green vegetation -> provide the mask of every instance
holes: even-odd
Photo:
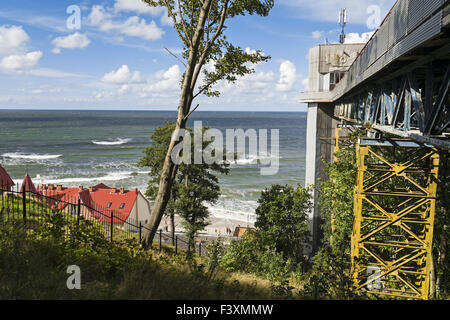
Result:
[[[192,108],[193,101],[200,95],[205,95],[211,97],[220,95],[219,91],[214,86],[222,81],[234,83],[239,77],[254,73],[253,65],[270,60],[270,56],[264,56],[261,50],[250,52],[229,42],[225,34],[230,20],[234,18],[242,18],[247,15],[267,16],[274,5],[274,0],[208,0],[200,1],[186,0],[182,1],[166,0],[144,0],[149,6],[165,8],[181,41],[183,49],[182,56],[176,58],[183,63],[185,68],[180,88],[180,96],[177,108],[178,112],[173,132],[176,133],[185,128],[190,115],[195,111],[196,107]],[[174,184],[178,167],[170,158],[178,140],[173,139],[170,143],[162,167],[158,190],[147,227],[149,231],[144,234],[143,244],[148,247],[152,242],[171,195],[171,189]]]
[[[203,161],[197,165],[194,160],[194,149],[197,144],[194,139],[198,137],[209,129],[203,126],[202,131],[199,135],[191,134],[191,158],[190,164],[186,163],[180,164],[171,190],[171,197],[166,208],[165,214],[171,217],[171,221],[172,239],[175,240],[174,231],[174,217],[176,213],[183,219],[183,223],[191,248],[194,248],[194,239],[197,233],[205,228],[208,224],[209,212],[204,203],[214,204],[218,199],[220,195],[220,190],[219,181],[216,174],[228,174],[229,170],[229,165],[226,161],[221,164],[214,163],[208,164]],[[139,166],[144,167],[150,167],[150,177],[146,194],[153,201],[157,196],[158,190],[158,186],[161,176],[163,161],[168,149],[175,124],[166,122],[164,126],[156,129],[151,138],[152,142],[152,146],[144,150],[144,157],[140,159]],[[209,147],[213,142],[213,140],[204,139],[200,144],[203,150]]]
[[[38,228],[25,230],[21,221],[0,224],[0,299],[268,299],[274,297],[269,288],[262,282],[255,279],[238,281],[233,275],[217,272],[217,256],[212,249],[212,256],[204,258],[197,257],[193,263],[187,263],[186,254],[172,255],[170,248],[165,247],[162,253],[151,251],[145,251],[134,241],[112,242],[93,226],[91,221],[83,220],[78,224],[68,222],[64,212],[54,212],[43,219]],[[68,276],[66,268],[70,265],[78,265],[81,270],[81,290],[68,290],[66,284]],[[69,238],[65,230],[70,232]]]
[[[298,187],[274,185],[269,189],[263,191],[256,211],[257,219],[255,224],[256,229],[247,231],[240,240],[234,241],[225,252],[220,265],[227,271],[237,271],[251,273],[272,281],[273,290],[285,298],[292,298],[294,286],[298,286],[299,282],[303,277],[302,272],[306,266],[303,255],[304,247],[309,235],[309,228],[307,220],[307,211],[311,206],[309,190],[299,186]]]

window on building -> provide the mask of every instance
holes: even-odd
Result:
[[[121,203],[121,204],[119,208],[119,209],[123,209],[125,205],[125,203]]]
[[[112,204],[112,202],[110,202],[107,204],[107,208],[110,208]]]
[[[344,73],[340,72],[333,72],[331,73],[330,74],[330,91],[333,90],[336,85],[337,84],[338,84],[343,77],[344,75]]]

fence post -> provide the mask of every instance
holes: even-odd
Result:
[[[139,225],[139,243],[141,243],[141,242],[142,236],[141,238],[142,234],[142,223],[140,220]]]
[[[175,239],[175,252],[177,255],[178,247],[178,237],[176,234]]]
[[[162,229],[160,229],[159,232],[159,251],[162,251]]]
[[[201,256],[202,244],[200,240],[199,245],[199,256]]]
[[[113,242],[113,211],[111,211],[110,229],[110,241]]]
[[[26,226],[26,191],[25,184],[22,189],[22,193],[23,207],[23,215],[24,229]]]
[[[77,224],[79,224],[80,217],[81,213],[81,200],[82,199],[78,198],[77,214]]]

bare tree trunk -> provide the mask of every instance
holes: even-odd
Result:
[[[186,70],[184,76],[178,108],[178,112],[176,124],[173,135],[177,136],[181,129],[184,129],[187,120],[186,117],[189,113],[193,98],[193,91],[196,83],[192,84],[192,80],[196,69],[196,65],[199,57],[199,48],[203,35],[207,15],[211,6],[212,0],[204,0],[199,16],[195,34],[192,39],[192,45],[189,50],[189,57],[186,66]],[[151,213],[150,218],[143,236],[143,247],[147,249],[151,247],[154,237],[157,231],[171,194],[171,189],[178,169],[177,165],[172,162],[171,155],[173,150],[177,142],[172,139],[166,155],[160,180],[159,189]]]

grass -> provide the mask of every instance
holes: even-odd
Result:
[[[61,211],[49,210],[47,215],[28,214],[28,228],[24,229],[22,217],[16,214],[14,219],[7,220],[4,209],[0,221],[0,299],[161,299],[176,300],[219,299],[234,300],[269,299],[280,298],[273,291],[269,282],[250,275],[225,273],[221,270],[209,278],[208,258],[196,256],[189,261],[185,251],[179,248],[178,255],[174,254],[174,247],[164,244],[160,253],[158,244],[154,250],[144,251],[134,239],[121,239],[121,232],[126,232],[117,229],[117,241],[109,242],[109,233],[94,226],[92,221],[84,220],[77,224],[75,218]],[[68,265],[78,265],[81,270],[81,290],[68,290],[66,283],[68,278],[67,269]],[[30,210],[42,209],[40,203],[35,203]],[[14,212],[20,213],[22,208],[19,202]],[[0,201],[0,211],[4,203]]]

